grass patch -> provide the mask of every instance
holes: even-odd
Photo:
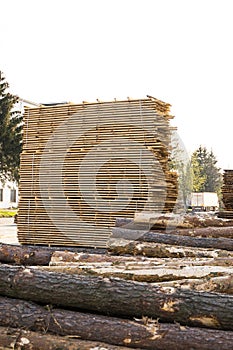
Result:
[[[16,215],[17,211],[16,209],[12,210],[8,209],[0,209],[0,218],[7,218],[14,217]]]

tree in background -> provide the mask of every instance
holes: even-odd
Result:
[[[221,188],[222,182],[222,176],[220,172],[220,168],[217,167],[217,160],[215,156],[212,151],[209,153],[205,147],[200,146],[197,150],[193,152],[191,159],[191,164],[193,180],[193,192],[215,192],[219,193]]]
[[[18,97],[13,95],[9,91],[9,85],[6,81],[4,75],[0,70],[0,180],[8,179],[10,180],[14,180],[18,182],[19,178],[19,173],[20,155],[22,148],[22,117],[20,113],[14,110],[15,105],[18,101]]]
[[[170,170],[175,170],[178,175],[178,189],[179,187],[178,196],[179,205],[185,209],[188,207],[191,194],[192,190],[192,181],[191,162],[187,152],[183,143],[176,131],[177,130],[173,130],[171,136],[171,151],[169,163]]]

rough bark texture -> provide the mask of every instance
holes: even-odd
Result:
[[[195,237],[185,236],[166,233],[166,234],[151,232],[146,233],[140,236],[140,232],[144,232],[142,231],[125,229],[123,228],[112,228],[112,234],[114,238],[122,238],[127,239],[127,237],[133,238],[136,237],[138,241],[150,242],[167,244],[194,247],[204,248],[221,249],[226,250],[233,251],[233,239],[225,238],[210,238],[200,237],[202,238]]]
[[[162,324],[145,317],[137,322],[116,318],[57,309],[51,309],[40,306],[35,303],[0,297],[0,325],[7,327],[11,327],[37,331],[43,331],[55,333],[59,335],[66,335],[79,337],[86,340],[98,342],[101,341],[109,344],[122,345],[133,348],[173,350],[176,349],[196,349],[210,349],[214,350],[225,349],[232,349],[233,337],[233,332],[225,331],[220,331],[198,328],[192,328],[181,326],[178,324]],[[54,340],[55,344],[66,345],[64,338],[49,335],[42,337],[37,333],[29,333],[31,336],[31,344],[36,339],[40,340],[35,344],[45,344],[41,339],[52,342]],[[24,338],[30,339],[24,331],[23,333]],[[106,348],[111,350],[111,347]]]
[[[53,309],[48,306],[44,307],[38,305],[34,303],[15,299],[0,297],[0,325],[18,328],[22,328],[35,331],[48,331],[60,335],[70,335],[79,337],[80,339],[96,341],[102,341],[111,344],[134,347],[153,349],[153,339],[154,333],[150,328],[143,324],[127,320],[117,318],[91,314],[59,309]]]
[[[198,278],[192,279],[187,279],[172,281],[165,282],[161,282],[157,283],[158,286],[163,287],[173,287],[186,290],[188,289],[191,290],[210,292],[214,292],[230,294],[231,296],[233,293],[233,277],[232,275],[230,276],[225,276],[209,278],[204,278],[196,279]]]
[[[169,230],[167,233],[171,234],[187,236],[198,237],[203,237],[210,238],[208,237],[217,238],[221,237],[226,238],[233,239],[233,226],[229,226],[231,227],[205,227],[201,228],[183,229]],[[166,233],[166,231],[159,231],[162,233]]]
[[[58,266],[40,267],[44,271],[48,271],[60,273],[73,274],[94,275],[108,278],[115,277],[124,278],[122,279],[144,282],[148,282],[173,281],[187,278],[190,279],[210,278],[214,276],[226,276],[233,279],[233,267],[215,266],[190,266],[154,266],[150,264],[140,266],[136,264],[127,267],[126,263],[117,265],[100,263],[72,263],[65,265]]]
[[[69,266],[69,264],[83,263],[84,264],[92,263],[105,265],[106,264],[111,264],[115,266],[125,265],[127,269],[127,267],[135,266],[140,268],[145,265],[156,266],[180,266],[178,267],[187,266],[199,266],[203,265],[214,266],[233,266],[233,257],[213,258],[197,258],[193,257],[185,258],[171,258],[173,259],[165,258],[164,259],[158,258],[149,258],[142,256],[124,256],[104,254],[103,255],[95,254],[78,253],[68,252],[59,252],[55,251],[52,255],[50,263],[50,266]]]
[[[155,220],[153,218],[153,225],[150,219],[150,227],[153,231],[153,229],[167,229],[167,228],[176,230],[177,229],[188,229],[193,228],[195,229],[200,228],[215,227],[213,228],[220,227],[233,227],[233,219],[223,219],[215,217],[194,215],[186,215],[182,217],[167,216],[163,216],[159,217]],[[140,229],[147,229],[149,225],[149,221],[145,222],[133,221],[132,219],[122,218],[116,218],[115,226],[120,227]]]
[[[87,254],[95,254],[100,256],[106,253],[106,249],[100,249],[84,248],[86,247],[81,248],[75,247],[76,248],[70,247],[51,247],[41,246],[19,245],[15,245],[0,243],[0,262],[5,263],[11,263],[24,265],[49,265],[52,254],[56,251],[61,252],[69,252]]]
[[[25,265],[48,265],[50,261],[52,253],[52,251],[48,249],[45,249],[21,246],[16,245],[0,244],[0,262],[9,263],[13,263]]]
[[[83,309],[83,310],[96,311],[105,314],[118,316],[139,317],[146,316],[155,318],[159,317],[163,321],[171,322],[175,321],[186,325],[190,325],[229,330],[233,330],[233,296],[226,295],[218,293],[208,293],[185,290],[180,290],[172,287],[164,288],[156,286],[152,284],[128,281],[116,278],[104,278],[93,276],[83,276],[41,271],[37,269],[21,268],[23,267],[1,265],[0,268],[0,294],[6,296],[19,298],[43,303]]]
[[[197,290],[222,292],[232,294],[232,286],[233,280],[232,276],[233,270],[233,258],[177,258],[169,259],[147,258],[139,256],[134,257],[122,256],[116,256],[88,254],[79,254],[68,252],[55,252],[51,258],[50,267],[44,267],[42,268],[49,271],[73,274],[85,274],[98,275],[104,277],[119,277],[124,279],[145,282],[174,281],[182,280],[182,288],[192,287]],[[188,283],[183,283],[185,280]]]
[[[102,342],[84,341],[86,340],[73,339],[69,337],[55,336],[55,335],[39,333],[20,329],[9,328],[4,327],[0,327],[0,350],[60,350],[123,350],[127,350],[128,348],[120,346],[116,346],[108,344]]]
[[[175,246],[161,243],[141,242],[124,240],[125,239],[112,239],[109,243],[109,251],[114,254],[120,254],[141,255],[149,257],[170,258],[196,257],[228,257],[233,257],[233,252],[223,250],[206,248],[189,247],[185,247],[180,245]]]

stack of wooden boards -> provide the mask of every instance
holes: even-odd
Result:
[[[176,228],[167,235],[165,228],[168,220],[161,217],[150,232],[141,236],[139,241],[127,242],[118,239],[107,249],[63,248],[48,248],[44,247],[0,245],[0,321],[0,344],[5,349],[10,349],[14,343],[14,349],[49,350],[61,349],[68,350],[101,349],[118,350],[131,348],[161,350],[210,350],[232,350],[233,339],[233,220],[227,220],[192,217],[184,218],[185,227]],[[117,224],[122,225],[122,221],[118,220]],[[122,229],[121,225],[115,229]]]
[[[171,128],[169,122],[172,117],[169,112],[170,105],[154,98],[149,97],[141,100],[134,100],[60,105],[35,108],[26,110],[24,118],[24,132],[23,149],[21,160],[20,198],[18,216],[18,239],[21,244],[32,244],[99,247],[105,247],[111,232],[111,228],[115,223],[116,216],[133,218],[135,211],[173,212],[177,197],[177,177],[175,173],[169,171],[168,162],[170,146],[170,138]]]
[[[219,212],[219,217],[226,218],[233,218],[233,170],[224,170],[223,178],[222,195],[222,199],[224,206],[224,210]]]

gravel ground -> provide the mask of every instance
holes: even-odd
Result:
[[[14,224],[14,218],[0,218],[0,243],[17,244],[18,244],[17,233],[17,226],[18,225]]]

